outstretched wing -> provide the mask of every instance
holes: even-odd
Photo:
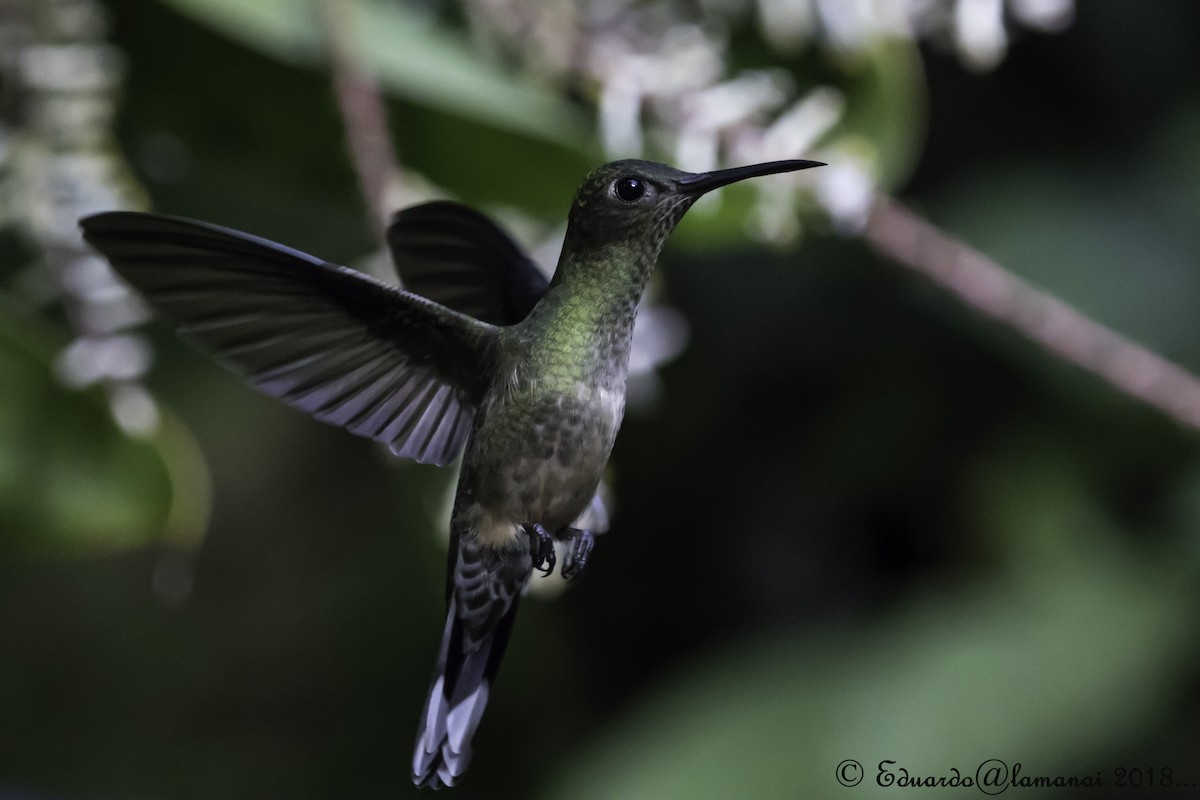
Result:
[[[321,420],[388,444],[394,454],[441,465],[455,459],[469,432],[473,413],[485,390],[485,376],[496,328],[358,273],[263,239],[207,223],[134,212],[107,212],[81,220],[85,239],[111,262],[116,271],[165,316],[178,324],[180,333],[248,377],[252,385]]]
[[[523,320],[547,289],[548,280],[511,238],[484,215],[464,205],[448,201],[435,201],[404,209],[396,214],[387,232],[387,239],[397,270],[406,289],[455,310],[494,325],[511,325]]]

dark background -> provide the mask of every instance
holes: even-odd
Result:
[[[661,261],[663,299],[687,314],[693,336],[683,356],[659,370],[664,392],[654,411],[627,418],[611,464],[617,512],[584,577],[554,602],[526,601],[460,797],[899,796],[874,784],[877,762],[892,759],[915,775],[969,774],[989,757],[1022,762],[1025,774],[1102,776],[1108,789],[1079,791],[1078,797],[1117,796],[1114,767],[1173,768],[1173,781],[1200,781],[1197,601],[1200,459],[1197,436],[960,305],[947,294],[814,219],[800,245],[758,250],[735,228],[716,245],[699,243],[705,219],[687,219]],[[183,556],[157,545],[0,549],[0,798],[389,797],[408,794],[411,743],[442,625],[442,513],[453,475],[386,459],[376,446],[282,408],[152,325],[157,361],[148,384],[198,441],[211,474],[212,519],[203,543]],[[1020,33],[999,69],[975,75],[942,47],[921,47],[928,116],[911,178],[896,192],[938,224],[1032,281],[1192,370],[1200,370],[1200,81],[1200,5],[1178,2],[1081,4],[1075,25],[1059,35]],[[118,138],[158,210],[232,225],[344,263],[358,260],[372,245],[327,75],[260,55],[158,2],[111,0],[111,38],[128,60]],[[390,106],[399,159],[473,204],[505,203],[551,220],[566,212],[574,185],[597,156],[539,143],[400,98]],[[847,757],[866,765],[863,787],[843,790],[833,771]],[[173,568],[192,583],[175,599],[151,587]]]

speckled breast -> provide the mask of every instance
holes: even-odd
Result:
[[[571,523],[591,501],[611,451],[624,409],[624,394],[580,386],[571,394],[526,392],[512,393],[488,409],[486,421],[473,443],[476,464],[475,489],[476,499],[491,513],[519,523],[536,522],[553,531]]]

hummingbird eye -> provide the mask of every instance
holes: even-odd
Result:
[[[629,203],[635,202],[643,197],[646,192],[646,186],[643,181],[635,177],[627,176],[617,180],[614,185],[617,197],[624,202]]]

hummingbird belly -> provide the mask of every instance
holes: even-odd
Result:
[[[509,395],[485,410],[464,459],[464,496],[473,498],[480,516],[473,527],[481,540],[495,547],[510,543],[522,536],[521,524],[538,523],[552,533],[570,524],[590,503],[607,463],[623,413],[624,393],[581,387],[577,393],[528,393]]]

